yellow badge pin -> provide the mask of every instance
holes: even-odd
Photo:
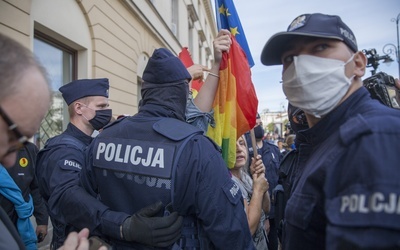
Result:
[[[20,157],[19,164],[21,167],[26,167],[28,164],[28,159],[24,157],[22,157],[21,159]]]

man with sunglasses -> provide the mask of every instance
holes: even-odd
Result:
[[[17,42],[2,34],[0,34],[0,121],[0,165],[8,168],[14,165],[18,150],[25,145],[29,138],[33,136],[39,128],[40,122],[44,117],[49,107],[51,98],[51,94],[45,71],[35,59],[30,51]],[[0,207],[0,249],[26,249],[14,225],[10,220],[5,212]],[[4,180],[0,179],[2,185]]]
[[[400,221],[400,173],[399,169],[400,155],[396,146],[400,140],[400,111],[383,105],[371,98],[361,79],[365,73],[366,57],[357,47],[355,36],[348,26],[337,16],[316,13],[300,15],[290,24],[286,32],[277,33],[268,40],[261,55],[261,62],[266,65],[283,65],[283,90],[289,102],[304,111],[310,129],[297,132],[297,137],[306,143],[299,145],[297,171],[301,171],[295,178],[285,211],[285,222],[283,230],[283,249],[399,249]]]

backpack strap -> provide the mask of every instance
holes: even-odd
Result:
[[[178,120],[170,118],[164,118],[153,124],[153,129],[160,134],[172,140],[177,141],[182,141],[180,144],[174,157],[174,161],[172,169],[172,173],[176,173],[176,168],[179,160],[184,149],[187,143],[196,135],[202,135],[204,131],[194,126]],[[175,175],[173,174],[171,178],[171,202],[173,205],[173,196],[175,179]]]
[[[194,136],[199,135],[203,135],[203,131],[195,126],[173,119],[169,118],[165,118],[157,122],[153,125],[153,129],[164,136],[172,140],[177,141],[181,141],[176,152],[172,169],[171,186],[171,203],[166,206],[165,210],[164,215],[168,215],[173,212],[175,175],[177,166],[180,158],[187,144]],[[182,231],[182,237],[175,243],[173,245],[171,249],[173,250],[190,249],[200,249],[200,245],[197,219],[191,216],[185,216],[184,219]]]
[[[176,119],[168,118],[164,118],[160,120],[153,124],[153,129],[160,134],[172,140],[176,141],[180,141],[186,138],[191,135],[196,134],[202,134],[203,132],[202,130],[196,127],[183,122]]]

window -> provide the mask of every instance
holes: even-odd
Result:
[[[173,34],[174,34],[177,38],[179,34],[178,31],[179,13],[178,8],[179,10],[179,5],[178,0],[172,0],[171,9],[172,18],[171,21],[171,30]]]
[[[63,85],[75,79],[76,79],[76,51],[47,36],[41,32],[35,31],[34,44],[34,54],[46,69],[48,73],[48,77],[50,81],[53,94],[52,104],[49,111],[42,122],[39,132],[36,134],[34,139],[36,144],[39,148],[42,148],[48,139],[61,133],[64,131],[69,121],[68,109],[58,89]]]
[[[138,110],[140,106],[140,102],[142,98],[141,97],[142,84],[143,82],[142,78],[139,76],[137,76],[137,104]]]
[[[194,23],[190,17],[189,20],[189,31],[188,44],[188,48],[190,52],[194,51],[193,48],[194,41],[193,34],[195,31],[193,23]]]

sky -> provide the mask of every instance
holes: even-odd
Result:
[[[355,34],[357,41],[359,50],[375,48],[378,55],[384,55],[383,50],[384,45],[391,43],[397,46],[397,39],[396,22],[391,20],[393,17],[395,20],[400,13],[400,0],[284,0],[233,0],[243,27],[255,64],[252,68],[252,80],[256,90],[259,103],[258,111],[262,112],[267,109],[270,111],[282,111],[287,109],[287,100],[284,96],[281,85],[282,66],[266,66],[261,63],[260,56],[263,48],[267,40],[273,35],[278,32],[285,31],[294,18],[302,14],[319,12],[319,13],[339,15]],[[395,53],[390,56],[395,61],[388,65],[381,63],[377,71],[382,71],[397,78],[399,73]],[[370,77],[372,68],[368,68],[363,79]]]

